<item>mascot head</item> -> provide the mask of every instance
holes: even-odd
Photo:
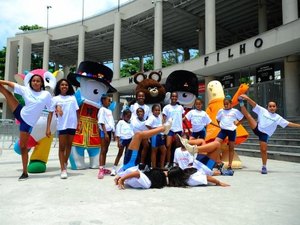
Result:
[[[76,73],[69,73],[68,77],[67,77],[71,84],[77,87],[80,87],[80,93],[83,98],[88,100],[94,103],[99,103],[101,96],[102,96],[110,92],[116,92],[116,89],[111,86],[110,84],[112,80],[113,75],[113,71],[108,67],[102,64],[96,62],[88,61],[84,61],[80,63]]]
[[[217,80],[213,80],[209,82],[207,86],[206,93],[208,98],[208,102],[209,102],[216,99],[224,99],[225,97],[223,88],[221,82]]]
[[[145,93],[145,104],[150,104],[159,103],[163,101],[165,97],[166,92],[165,89],[162,84],[159,83],[161,79],[162,74],[159,70],[159,72],[153,71],[148,75],[148,79],[145,74],[141,73],[136,73],[134,76],[134,81],[137,85],[135,92],[137,93],[141,91]]]
[[[167,92],[177,92],[178,94],[178,102],[185,107],[190,108],[193,106],[195,100],[198,95],[198,79],[196,75],[192,72],[184,70],[176,70],[171,73],[167,78],[165,86]]]

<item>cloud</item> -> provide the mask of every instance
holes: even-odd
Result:
[[[111,9],[117,7],[118,1],[116,0],[0,0],[1,9],[0,18],[0,51],[6,44],[7,38],[14,37],[16,33],[21,32],[18,28],[23,25],[34,25],[36,24],[43,27],[47,27],[47,6],[52,6],[48,11],[48,23],[49,27],[52,27],[82,20],[82,7],[84,2],[84,18],[85,18],[102,13]],[[122,4],[133,0],[120,0],[120,4]]]

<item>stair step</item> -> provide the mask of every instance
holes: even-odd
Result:
[[[286,161],[300,163],[300,153],[281,152],[272,151],[268,151],[268,159],[272,159],[277,160]],[[235,148],[235,150],[238,154],[239,155],[262,158],[261,157],[260,150],[249,149],[239,148]]]
[[[268,144],[268,149],[269,151],[280,152],[300,153],[300,146],[286,145],[280,145]],[[238,146],[239,148],[255,150],[255,149],[259,149],[259,143],[252,143],[244,142]]]
[[[284,138],[275,138],[271,137],[269,140],[269,145],[277,145],[294,146],[300,146],[300,139]],[[246,142],[242,143],[258,143],[259,141],[257,137],[249,137]]]

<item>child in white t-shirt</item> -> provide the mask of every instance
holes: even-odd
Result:
[[[67,176],[67,166],[69,155],[70,157],[72,143],[76,130],[78,118],[78,111],[79,107],[76,99],[74,95],[74,90],[70,82],[66,79],[62,79],[58,81],[54,90],[54,95],[56,95],[52,98],[51,109],[50,107],[47,121],[46,136],[49,137],[51,136],[51,132],[50,127],[53,115],[53,112],[55,112],[57,119],[57,129],[59,140],[59,158],[61,170],[61,178],[66,180]]]
[[[148,105],[145,104],[145,93],[142,91],[138,91],[136,94],[136,98],[137,102],[136,102],[130,106],[130,110],[132,113],[132,119],[137,117],[137,110],[138,108],[142,108],[144,111],[144,119],[145,121],[148,117],[150,113],[150,109]]]
[[[232,168],[231,167],[234,155],[234,148],[236,137],[236,129],[238,125],[243,118],[244,116],[240,111],[234,108],[232,108],[232,105],[231,96],[226,96],[223,102],[224,104],[224,108],[219,110],[216,117],[217,120],[221,129],[219,133],[216,138],[216,141],[222,143],[226,137],[228,137],[229,155],[228,166],[227,170],[232,170]]]
[[[101,98],[102,107],[99,109],[98,116],[98,122],[100,130],[101,144],[101,150],[99,160],[99,166],[98,179],[103,179],[104,175],[111,174],[110,170],[105,168],[106,160],[106,158],[107,152],[112,138],[114,141],[115,124],[113,116],[112,111],[108,108],[111,102],[110,96],[104,95]]]
[[[277,108],[277,104],[273,101],[269,101],[267,109],[264,108],[259,105],[253,100],[249,97],[244,94],[239,97],[241,110],[248,122],[250,127],[253,131],[259,138],[260,148],[262,160],[262,164],[261,174],[267,174],[267,170],[266,166],[267,162],[267,148],[269,139],[275,131],[278,125],[284,128],[287,126],[299,128],[300,124],[293,123],[288,121],[276,113]],[[258,116],[257,122],[245,108],[243,100],[246,100],[253,108],[253,110]]]
[[[123,119],[118,122],[116,126],[116,130],[115,135],[118,147],[118,153],[115,159],[113,168],[111,174],[113,176],[117,175],[116,174],[116,169],[118,165],[119,161],[123,154],[124,150],[126,151],[134,133],[130,122],[131,115],[131,111],[129,109],[125,109],[122,113],[122,115]]]

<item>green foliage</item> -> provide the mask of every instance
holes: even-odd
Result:
[[[241,77],[239,80],[240,84],[244,84],[243,83],[251,85],[249,84],[251,84],[251,80],[249,76],[245,77]]]
[[[0,52],[0,79],[3,80],[4,78],[5,67],[6,51],[6,47],[4,47]]]
[[[36,24],[34,25],[23,25],[18,28],[20,30],[24,31],[28,31],[41,29],[44,28]]]

